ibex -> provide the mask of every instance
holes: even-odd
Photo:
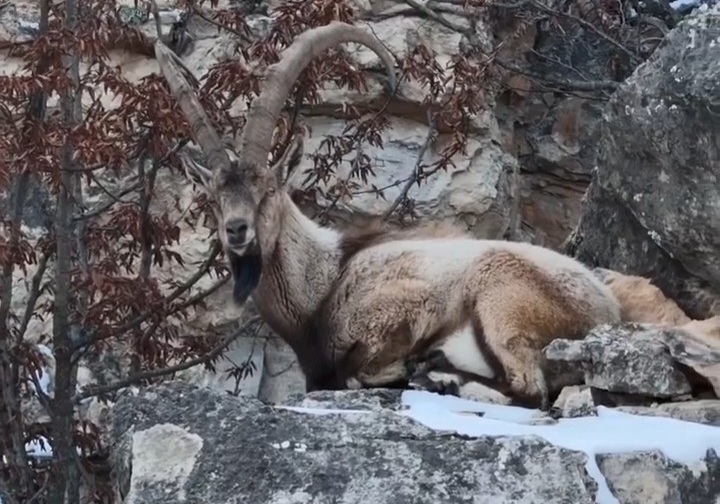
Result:
[[[241,305],[251,296],[265,322],[293,348],[305,376],[307,390],[381,386],[409,378],[405,363],[410,357],[438,347],[462,366],[496,383],[504,383],[516,398],[547,408],[549,392],[540,350],[554,338],[580,338],[598,324],[616,322],[620,318],[618,302],[606,286],[579,262],[554,251],[526,243],[474,239],[461,231],[439,224],[398,231],[377,229],[355,233],[322,227],[303,214],[288,195],[283,173],[299,162],[303,142],[296,140],[271,169],[267,165],[277,119],[294,82],[313,58],[339,43],[354,42],[372,49],[381,59],[394,86],[395,80],[393,58],[377,39],[361,28],[338,22],[305,31],[282,53],[279,61],[266,69],[259,96],[252,101],[242,135],[235,150],[224,146],[186,79],[179,59],[158,41],[155,53],[168,85],[192,127],[192,133],[207,158],[208,168],[186,156],[182,158],[189,176],[205,188],[214,204],[219,234],[234,280],[233,298]]]

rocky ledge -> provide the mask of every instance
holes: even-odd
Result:
[[[199,503],[355,503],[432,504],[469,502],[477,504],[568,503],[704,504],[720,500],[720,428],[661,416],[637,415],[598,405],[588,416],[554,420],[536,411],[477,402],[420,391],[373,390],[312,393],[292,398],[286,405],[272,407],[250,397],[233,397],[181,382],[168,382],[143,389],[125,390],[113,409],[114,483],[119,502],[130,504]]]

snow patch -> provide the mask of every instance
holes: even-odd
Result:
[[[640,451],[659,450],[669,458],[689,466],[700,464],[710,447],[720,451],[720,428],[668,418],[635,415],[602,407],[597,407],[597,416],[563,419],[553,425],[531,425],[527,423],[539,411],[517,407],[487,404],[421,391],[404,391],[401,401],[409,408],[401,413],[428,427],[439,430],[451,431],[470,436],[510,436],[533,435],[538,436],[559,447],[583,452],[588,456],[587,471],[598,483],[597,504],[618,504],[596,462],[595,455]],[[461,414],[467,412],[483,412],[483,417]]]
[[[676,10],[680,9],[684,7],[694,7],[700,5],[700,0],[675,0],[670,3],[670,7]]]
[[[371,412],[368,410],[338,409],[313,408],[307,407],[285,406],[279,405],[275,407],[278,409],[284,409],[304,413],[314,414],[318,415],[339,414],[366,414]]]
[[[635,415],[600,406],[597,410],[597,416],[561,419],[556,423],[543,425],[536,420],[542,416],[540,411],[526,408],[485,403],[422,391],[405,390],[402,396],[403,410],[397,413],[435,430],[448,431],[473,437],[490,436],[537,436],[556,446],[585,453],[588,459],[586,466],[588,473],[598,484],[596,504],[618,504],[597,464],[596,455],[658,450],[670,459],[686,465],[694,472],[701,471],[703,460],[708,449],[713,448],[720,453],[720,428],[671,418]],[[277,406],[282,409],[315,415],[373,413],[369,410],[333,409]]]

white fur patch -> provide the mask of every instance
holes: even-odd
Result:
[[[364,252],[375,257],[380,256],[393,256],[403,252],[411,252],[427,260],[425,266],[429,268],[428,272],[444,272],[450,270],[464,269],[470,263],[492,251],[504,250],[515,254],[543,268],[551,274],[561,271],[568,270],[585,275],[594,283],[598,285],[603,285],[588,268],[573,258],[550,249],[529,243],[500,240],[482,240],[467,238],[437,238],[439,239],[398,240],[380,244]]]
[[[510,404],[511,399],[498,391],[478,382],[470,381],[466,383],[462,383],[458,375],[451,373],[432,371],[426,375],[430,380],[436,383],[441,383],[447,385],[452,383],[458,385],[459,389],[458,392],[460,398],[495,404],[501,404],[506,405]]]
[[[449,362],[457,369],[491,379],[495,378],[495,374],[486,357],[479,347],[472,327],[468,325],[447,337],[442,343],[433,347],[442,350]]]
[[[453,384],[460,385],[460,379],[458,375],[451,373],[444,372],[438,371],[431,371],[427,373],[427,378],[436,383],[449,384]]]

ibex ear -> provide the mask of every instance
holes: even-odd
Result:
[[[303,136],[300,134],[295,134],[290,143],[281,157],[271,168],[280,186],[285,186],[289,179],[290,173],[300,164],[304,150]]]
[[[184,153],[179,155],[182,162],[186,175],[193,183],[198,185],[204,189],[208,188],[212,176],[212,172],[199,164],[190,156]]]

